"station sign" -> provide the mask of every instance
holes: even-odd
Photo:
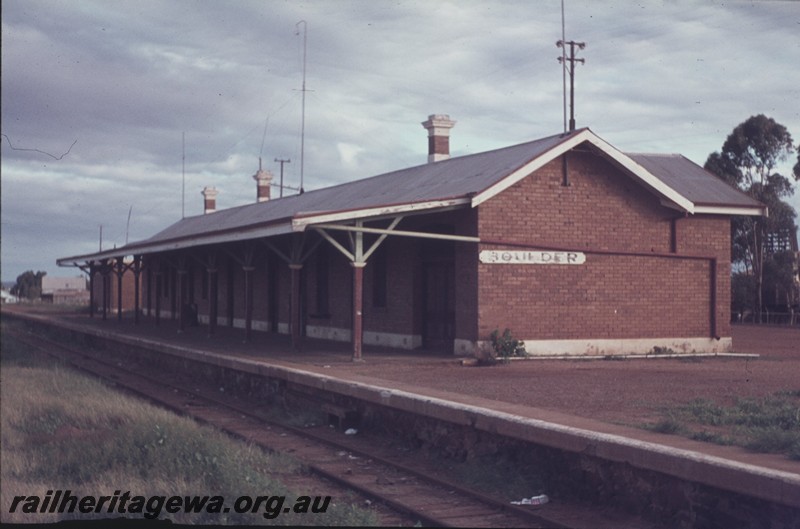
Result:
[[[586,255],[582,252],[548,251],[513,251],[491,250],[485,250],[480,252],[479,259],[481,263],[490,264],[531,264],[542,265],[546,264],[567,265],[577,265],[584,264],[586,260]]]

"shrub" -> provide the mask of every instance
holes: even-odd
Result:
[[[494,357],[498,358],[507,359],[511,357],[525,357],[527,354],[523,341],[513,338],[511,331],[507,327],[501,335],[498,329],[496,329],[490,333],[490,340]]]

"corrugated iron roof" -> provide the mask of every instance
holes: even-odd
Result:
[[[495,150],[412,167],[296,195],[217,211],[213,213],[183,219],[141,243],[152,243],[204,234],[288,221],[295,217],[396,205],[418,203],[466,197],[483,190],[564,140],[563,134]]]
[[[577,142],[590,141],[618,161],[623,161],[637,179],[650,181],[649,188],[655,186],[691,208],[691,204],[729,209],[711,212],[730,214],[738,208],[747,214],[764,210],[763,205],[680,155],[622,154],[587,129],[580,129],[567,134],[560,134],[513,146],[416,166],[296,195],[217,211],[213,213],[184,218],[148,239],[132,243],[116,250],[83,256],[60,259],[58,263],[72,263],[173,248],[172,243],[180,240],[180,246],[191,246],[279,233],[270,227],[287,232],[292,230],[294,220],[350,211],[355,219],[360,212],[389,207],[412,210],[416,206],[459,200],[466,204],[471,197],[480,194],[490,197],[505,184],[510,175],[520,179],[522,170],[571,148]]]
[[[739,190],[729,185],[690,160],[679,154],[655,154],[625,153],[632,159],[673,189],[697,205],[715,206],[748,207],[754,208],[763,207],[761,203]]]

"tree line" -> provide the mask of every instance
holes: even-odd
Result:
[[[794,193],[792,180],[800,180],[800,146],[795,148],[791,135],[785,126],[762,114],[751,117],[737,126],[727,138],[720,150],[709,155],[704,168],[767,206],[768,217],[733,217],[731,224],[732,310],[734,315],[752,312],[755,322],[761,322],[763,311],[796,312],[800,307],[800,289],[798,268],[796,212],[786,200]],[[780,174],[776,169],[784,162],[789,161],[796,151],[797,157],[790,177]]]
[[[16,284],[10,289],[10,293],[20,299],[37,300],[41,298],[42,290],[42,279],[47,273],[43,271],[33,272],[31,269],[16,277]]]

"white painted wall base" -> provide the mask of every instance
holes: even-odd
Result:
[[[382,346],[409,350],[418,348],[422,346],[422,335],[413,335],[364,331],[363,336],[363,343],[367,345]]]
[[[328,327],[313,325],[306,325],[306,337],[321,339],[334,341],[347,342],[351,341],[351,330],[347,329]]]
[[[270,325],[268,321],[258,320],[252,320],[251,325],[253,330],[268,332],[270,329]],[[234,318],[233,323],[233,327],[245,329],[246,319]],[[200,314],[198,317],[198,323],[202,325],[208,325],[210,319],[208,315]],[[217,326],[228,326],[228,321],[227,317],[217,317]]]
[[[719,340],[707,337],[675,337],[671,338],[614,339],[578,340],[546,340],[524,339],[525,350],[531,355],[550,356],[603,356],[633,354],[645,354],[653,352],[654,348],[670,349],[678,354],[707,353],[729,353],[733,345],[731,337],[723,337]],[[478,341],[477,348],[481,351],[489,351],[491,346],[489,341]]]
[[[368,331],[364,331],[363,336],[363,345],[383,346],[409,350],[417,348],[422,345],[422,336]],[[351,329],[328,327],[312,325],[306,325],[306,335],[309,337],[334,341],[347,342],[352,341],[352,333]]]
[[[163,319],[169,319],[172,315],[172,311],[161,308],[160,313],[160,317]],[[156,309],[152,309],[149,314],[147,308],[142,309],[142,314],[146,316],[150,316],[155,317],[156,313]]]

